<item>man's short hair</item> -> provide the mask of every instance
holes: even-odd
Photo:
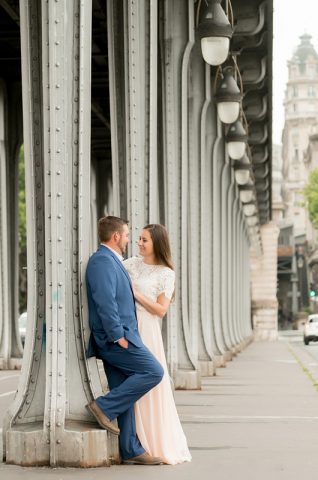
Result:
[[[105,242],[109,241],[115,232],[123,233],[123,225],[128,225],[128,220],[113,216],[106,216],[108,217],[103,217],[99,219],[98,224],[98,233],[100,242]]]

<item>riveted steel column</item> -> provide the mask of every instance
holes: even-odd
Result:
[[[228,298],[228,321],[230,325],[231,335],[235,350],[239,343],[239,339],[236,326],[237,327],[239,312],[235,308],[236,297],[235,296],[236,290],[234,282],[235,266],[236,261],[234,253],[234,244],[239,239],[236,231],[235,202],[235,196],[236,190],[233,169],[231,175],[231,185],[229,189],[228,210],[228,239],[229,243],[228,248],[228,283],[229,287]]]
[[[202,287],[201,281],[202,263],[201,240],[202,236],[201,213],[202,206],[201,201],[201,144],[202,110],[205,100],[205,63],[202,58],[200,44],[198,41],[192,49],[189,61],[189,82],[187,98],[188,105],[187,126],[187,134],[188,152],[182,155],[183,164],[182,168],[189,173],[182,186],[183,195],[187,198],[187,212],[184,204],[183,213],[188,222],[186,230],[182,230],[188,234],[182,236],[187,238],[187,251],[186,255],[188,259],[188,278],[187,283],[189,287],[187,295],[189,322],[190,326],[191,350],[194,356],[198,357],[201,375],[213,374],[213,366],[212,359],[207,350],[202,327],[202,307],[201,303]]]
[[[221,247],[221,224],[222,226],[221,209],[222,202],[221,189],[222,173],[225,157],[224,140],[222,134],[222,126],[220,120],[217,118],[217,136],[215,140],[213,151],[213,242],[212,246],[213,250],[213,324],[215,335],[216,344],[218,349],[216,353],[216,360],[217,366],[224,366],[226,359],[226,353],[228,349],[225,342],[221,314]]]
[[[209,357],[208,361],[200,359],[201,372],[210,375],[215,373],[215,362],[213,362],[214,355],[218,350],[216,345],[213,327],[213,262],[212,254],[213,234],[213,162],[212,158],[213,150],[213,142],[216,136],[217,130],[217,123],[214,106],[211,101],[212,92],[211,69],[209,65],[205,64],[205,101],[202,109],[201,118],[201,162],[200,167],[201,183],[200,187],[201,193],[200,199],[201,203],[201,243],[200,247],[201,279],[201,325],[204,344]]]
[[[222,328],[226,349],[227,350],[225,354],[227,360],[231,360],[233,355],[232,346],[233,348],[233,343],[230,334],[228,319],[227,298],[228,279],[227,277],[228,271],[227,267],[228,259],[228,196],[231,174],[230,167],[228,163],[228,156],[223,166],[221,177],[221,242],[220,240],[221,248],[221,266],[220,273],[221,283],[220,281],[221,289],[221,314]]]
[[[69,1],[42,2],[38,0],[25,0],[20,4],[21,22],[24,123],[25,139],[28,244],[28,327],[21,379],[17,395],[6,416],[4,427],[6,435],[6,462],[20,465],[87,466],[107,465],[118,460],[117,440],[110,438],[106,432],[96,427],[84,404],[101,391],[95,360],[86,361],[84,341],[87,330],[87,313],[83,283],[85,268],[89,250],[90,171],[90,85],[91,27],[91,2]]]
[[[134,252],[136,248],[135,244],[139,237],[141,228],[146,224],[149,217],[148,184],[149,179],[148,154],[149,139],[147,134],[148,120],[146,112],[149,95],[149,53],[146,48],[149,29],[149,24],[147,20],[148,14],[149,2],[133,0],[126,0],[124,10],[126,27],[125,32],[126,102],[126,152],[127,194],[128,198],[127,211],[131,226],[131,239]]]
[[[186,2],[179,0],[172,2],[166,0],[164,4],[164,22],[162,66],[165,97],[164,112],[164,172],[166,196],[165,200],[166,222],[170,235],[176,268],[177,288],[177,297],[168,317],[168,358],[170,362],[176,388],[200,388],[200,380],[197,353],[193,351],[189,313],[188,296],[189,292],[187,283],[189,271],[188,217],[189,213],[188,194],[189,157],[188,144],[189,140],[188,109],[188,97],[189,87],[188,80],[190,55],[194,44],[194,6],[191,0]]]
[[[251,297],[250,293],[251,289],[250,282],[250,270],[245,268],[244,269],[244,282],[242,286],[242,293],[241,293],[243,301],[242,306],[242,316],[241,327],[244,339],[248,339],[252,335],[251,314]],[[242,265],[250,265],[250,256],[249,241],[248,234],[243,215],[240,222],[241,240],[241,250],[243,254],[242,257]]]
[[[126,116],[125,103],[127,74],[125,73],[126,58],[123,52],[123,45],[125,45],[125,28],[123,27],[124,17],[124,13],[123,2],[119,2],[115,0],[107,0],[107,17],[108,51],[109,83],[109,93],[111,124],[112,175],[114,210],[114,215],[122,216],[124,218],[128,217],[127,209],[126,164],[126,151],[125,147],[128,133],[126,133]]]
[[[19,148],[22,142],[21,97],[19,84],[7,85],[1,80],[0,85],[0,204],[0,368],[7,369],[20,368],[23,350],[19,334],[19,327],[18,323],[19,311],[18,307],[19,303],[18,284],[19,271],[18,244],[18,199],[19,177],[18,172]]]
[[[142,227],[148,222],[155,223],[159,221],[159,197],[157,147],[157,107],[158,18],[158,0],[127,0],[120,2],[110,0],[107,4],[110,95],[111,128],[112,136],[112,161],[114,196],[114,212],[130,219],[131,233],[131,244],[130,253],[136,253],[136,243]]]
[[[242,239],[242,234],[240,226],[241,213],[240,210],[240,202],[237,197],[233,205],[233,223],[234,231],[233,254],[233,260],[234,264],[232,285],[233,283],[233,313],[235,322],[236,334],[237,339],[240,343],[243,341],[242,326],[241,328],[243,313],[243,299],[242,295],[245,288],[245,269],[242,270],[240,264],[241,260],[244,255],[244,245]]]

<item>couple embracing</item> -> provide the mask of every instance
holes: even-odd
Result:
[[[88,357],[95,356],[103,361],[110,391],[106,394],[89,403],[87,407],[101,427],[119,436],[120,451],[123,463],[143,465],[175,464],[191,460],[185,436],[180,423],[173,396],[165,356],[161,332],[161,319],[166,313],[175,291],[175,279],[168,236],[165,227],[155,224],[145,226],[141,233],[138,244],[140,256],[123,261],[123,255],[129,242],[128,221],[112,216],[99,219],[99,229],[100,247],[89,259],[86,275],[87,291],[91,334],[87,353]],[[112,422],[117,419],[118,427]]]

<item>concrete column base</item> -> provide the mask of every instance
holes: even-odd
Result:
[[[216,367],[213,361],[209,361],[203,360],[201,361],[199,361],[200,371],[201,376],[204,377],[210,377],[215,375],[216,373]]]
[[[226,361],[224,357],[224,355],[215,355],[213,358],[214,363],[217,369],[218,368],[222,368],[226,367]]]
[[[48,433],[44,431],[42,422],[30,425],[25,424],[14,427],[9,430],[6,435],[6,463],[27,466],[78,467],[84,468],[91,467],[109,466],[112,464],[120,464],[120,459],[117,436],[112,435],[102,429],[96,428],[96,425],[77,421],[68,421],[63,430],[62,428],[60,436],[56,441],[57,445],[55,459],[50,458],[50,443],[48,443]]]
[[[20,370],[22,365],[22,358],[12,358],[8,359],[0,358],[0,370]]]
[[[233,352],[229,350],[230,351],[227,351],[223,354],[225,362],[232,361],[232,360],[234,356]]]
[[[174,375],[174,381],[175,389],[184,390],[197,390],[201,389],[201,376],[199,371],[197,370],[185,371],[187,370],[177,370]]]

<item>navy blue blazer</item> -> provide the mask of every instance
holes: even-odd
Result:
[[[88,358],[94,356],[100,357],[100,352],[111,343],[123,337],[136,346],[140,348],[143,344],[138,331],[135,304],[130,277],[119,258],[108,248],[101,244],[98,249],[89,259],[86,272],[86,280],[89,315],[89,322],[91,333],[86,354]]]

